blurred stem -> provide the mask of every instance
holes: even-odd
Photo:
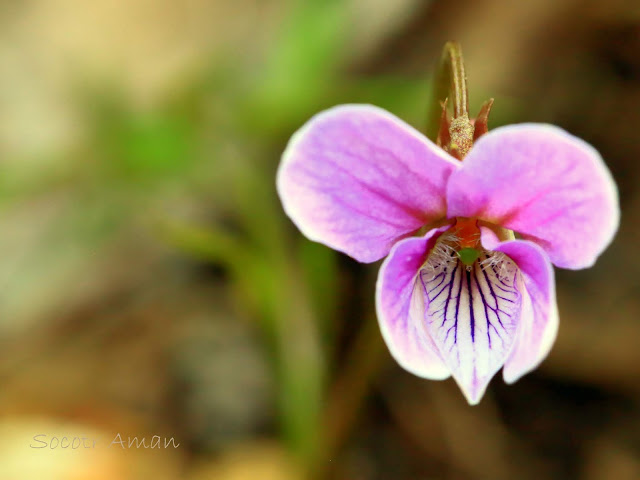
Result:
[[[334,339],[336,331],[336,323],[340,286],[336,252],[325,246],[302,238],[297,252],[297,256],[303,276],[304,285],[308,286],[309,299],[317,321],[317,326],[323,350],[326,358],[333,358],[336,345]]]
[[[322,353],[313,309],[302,280],[303,276],[294,256],[282,260],[287,252],[281,252],[273,257],[263,248],[257,248],[243,239],[219,230],[208,230],[200,227],[165,221],[161,226],[160,232],[166,240],[180,250],[199,259],[222,265],[227,268],[237,285],[241,306],[249,311],[251,316],[259,320],[259,324],[273,357],[273,364],[278,387],[277,396],[278,408],[283,438],[305,469],[312,470],[314,460],[318,454],[318,434],[325,383],[325,362]]]
[[[326,406],[323,416],[323,429],[314,478],[319,479],[324,477],[327,470],[331,465],[330,461],[346,439],[350,430],[356,421],[372,381],[386,357],[384,353],[386,349],[381,337],[378,323],[374,317],[367,317],[364,324],[359,331],[342,370],[330,389]]]
[[[302,280],[303,276],[295,256],[287,255],[286,245],[279,245],[279,252],[270,253],[267,245],[273,246],[274,242],[268,241],[257,247],[243,238],[218,230],[211,230],[175,222],[162,222],[160,226],[160,232],[167,242],[184,252],[202,260],[222,265],[228,269],[237,285],[241,306],[249,311],[251,316],[259,320],[259,324],[273,357],[273,364],[278,385],[277,400],[282,432],[286,443],[305,468],[312,470],[313,461],[318,455],[318,430],[325,384],[325,362],[321,351],[314,310]]]
[[[433,86],[431,99],[428,109],[427,125],[426,132],[428,138],[435,142],[439,131],[442,112],[442,102],[450,97],[453,110],[453,118],[458,118],[468,114],[468,101],[466,76],[461,48],[457,42],[447,42],[444,47]]]
[[[258,319],[271,348],[278,384],[277,400],[280,425],[285,442],[304,467],[311,469],[313,459],[317,456],[319,423],[326,378],[326,365],[320,342],[318,314],[314,309],[304,278],[304,261],[289,244],[284,221],[274,195],[272,182],[265,182],[265,178],[271,178],[259,164],[250,168],[237,168],[230,180],[234,186],[236,204],[243,229],[247,234],[247,242],[254,251],[252,259],[241,277],[246,297],[256,301],[256,310],[254,314]]]
[[[158,224],[159,233],[167,242],[181,251],[199,259],[228,267],[235,274],[241,275],[250,262],[251,252],[245,242],[233,235],[220,230],[208,229],[176,221],[165,220]]]

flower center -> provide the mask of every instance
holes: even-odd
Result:
[[[480,256],[482,249],[480,242],[480,231],[478,227],[476,219],[470,218],[458,217],[454,226],[451,234],[455,239],[457,244],[456,253],[459,259],[465,266],[470,267]]]
[[[473,248],[463,248],[459,250],[458,249],[457,254],[462,263],[467,266],[471,266],[480,255],[481,252],[477,249]]]
[[[456,229],[456,225],[446,233],[442,234],[431,251],[421,270],[426,279],[435,278],[444,271],[451,271],[458,265],[460,270],[471,272],[476,270],[489,272],[496,277],[502,280],[510,279],[512,281],[517,268],[514,262],[502,252],[497,252],[484,249],[480,243],[479,236],[479,230],[471,236],[464,236],[465,233],[470,233],[473,229],[461,230]],[[463,221],[462,225],[470,225],[471,223]],[[476,219],[470,222],[476,223]]]

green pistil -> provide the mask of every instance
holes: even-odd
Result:
[[[480,255],[480,251],[476,249],[472,248],[461,248],[457,253],[461,261],[467,266],[471,266]]]

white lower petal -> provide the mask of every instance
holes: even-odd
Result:
[[[444,238],[434,250],[421,270],[418,279],[423,295],[426,299],[425,323],[427,331],[439,350],[441,357],[471,405],[479,402],[490,380],[504,364],[513,347],[520,318],[522,303],[522,280],[517,266],[508,256],[498,252],[483,252],[479,259],[469,266],[464,265]]]

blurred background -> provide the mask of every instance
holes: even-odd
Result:
[[[640,4],[633,0],[433,0],[27,0],[0,4],[0,480],[168,479],[265,480],[640,479]],[[469,408],[453,381],[428,382],[400,370],[383,345],[374,313],[374,286],[378,265],[362,265],[303,238],[283,213],[275,192],[275,171],[289,136],[314,113],[339,103],[369,102],[385,108],[424,130],[430,81],[446,40],[460,41],[466,58],[472,115],[488,97],[496,98],[489,127],[527,121],[555,123],[597,146],[619,184],[623,216],[617,240],[589,271],[557,271],[561,326],[553,352],[539,369],[508,388],[498,374],[479,407]],[[116,436],[173,439],[180,446],[156,449],[108,447]],[[51,448],[60,437],[88,437],[95,448]]]

